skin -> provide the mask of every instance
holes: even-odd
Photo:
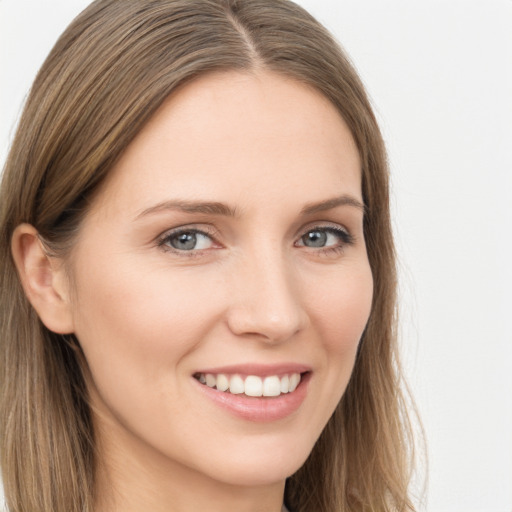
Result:
[[[46,325],[58,331],[75,333],[83,348],[90,372],[88,378],[101,458],[99,469],[97,511],[280,511],[285,480],[302,465],[345,390],[371,306],[373,284],[364,241],[361,179],[359,155],[349,130],[333,105],[315,90],[265,70],[247,74],[232,72],[205,75],[172,95],[129,146],[92,203],[69,260],[63,263],[42,254],[32,227],[20,225],[13,240],[13,250],[26,291]],[[307,365],[311,370],[306,399],[294,413],[275,422],[252,422],[229,413],[204,396],[193,376],[199,369],[246,363],[276,364],[289,362]],[[199,250],[173,250],[166,234],[179,227],[201,231]],[[166,201],[224,203],[232,212],[204,212],[162,207]],[[307,247],[305,233],[329,233],[324,247]],[[350,234],[352,241],[327,230],[334,228]],[[341,196],[346,204],[325,203]]]

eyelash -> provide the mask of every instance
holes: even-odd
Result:
[[[297,245],[297,241],[295,246],[308,248],[324,255],[335,255],[343,252],[346,247],[354,244],[355,240],[354,236],[350,234],[347,230],[339,227],[329,226],[323,226],[316,226],[309,229],[299,238],[299,241],[303,241],[305,236],[311,233],[317,232],[324,233],[336,236],[341,241],[335,245],[316,248],[303,245]]]
[[[157,246],[166,252],[171,252],[180,256],[189,257],[196,257],[201,255],[207,249],[191,250],[180,250],[172,247],[171,242],[172,239],[180,235],[189,234],[195,234],[204,236],[210,238],[214,244],[217,233],[215,229],[207,227],[207,228],[198,229],[193,227],[180,227],[166,232],[158,238]]]
[[[329,255],[341,253],[346,247],[355,244],[355,237],[346,230],[339,227],[318,225],[306,230],[298,239],[294,246],[309,249],[321,254]],[[166,232],[158,238],[157,243],[158,247],[167,252],[171,252],[180,256],[187,257],[200,257],[202,253],[209,249],[202,249],[182,250],[172,247],[171,240],[179,235],[194,234],[208,237],[214,245],[217,232],[214,228],[209,229],[205,228],[199,229],[192,227],[181,227]],[[339,238],[340,242],[336,245],[316,248],[304,245],[304,243],[297,245],[299,241],[303,242],[306,235],[315,231],[328,234],[333,235]]]

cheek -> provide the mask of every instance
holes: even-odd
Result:
[[[344,393],[352,373],[360,340],[366,326],[370,314],[373,294],[373,280],[369,264],[362,264],[353,269],[342,269],[337,279],[332,278],[324,288],[324,293],[312,295],[311,320],[316,329],[323,348],[322,353],[323,362],[321,366],[325,376],[325,386],[319,401],[323,406],[323,413],[318,415],[325,424]]]
[[[186,272],[171,272],[146,266],[146,271],[140,271],[145,267],[136,261],[122,263],[118,261],[90,272],[83,270],[77,276],[88,276],[77,283],[79,294],[75,312],[76,334],[84,350],[93,378],[98,385],[103,381],[132,384],[151,379],[167,378],[176,374],[175,363],[195,348],[207,334],[217,316],[211,291],[201,285],[201,280]]]
[[[182,417],[185,405],[180,397],[187,395],[189,379],[188,357],[207,337],[218,317],[217,307],[218,301],[212,299],[211,289],[202,285],[205,279],[193,279],[192,274],[185,272],[172,272],[160,266],[142,266],[139,261],[122,262],[112,260],[108,268],[77,274],[88,278],[79,281],[79,301],[76,308],[77,326],[76,335],[84,351],[90,374],[89,386],[92,399],[102,417],[114,419],[116,424],[122,424],[138,437],[151,440],[156,444],[165,442],[174,435],[181,437],[183,433],[176,432],[173,418]],[[152,417],[150,425],[144,420]]]
[[[341,353],[355,351],[370,315],[373,293],[373,281],[369,264],[362,263],[356,267],[341,268],[337,275],[333,274],[329,279],[325,279],[323,289],[319,292],[310,294],[309,298],[310,304],[310,315],[314,324],[320,329],[323,342],[329,352]]]

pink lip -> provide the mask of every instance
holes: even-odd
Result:
[[[286,418],[299,409],[307,395],[308,384],[312,374],[297,371],[298,367],[294,365],[292,369],[279,370],[277,367],[267,368],[268,371],[255,371],[256,367],[251,365],[250,371],[248,367],[237,367],[236,371],[232,368],[226,367],[198,373],[211,373],[216,374],[221,373],[245,375],[276,375],[290,373],[302,373],[301,381],[295,391],[274,397],[250,397],[243,394],[233,394],[216,390],[205,385],[193,378],[193,382],[206,397],[221,408],[238,417],[251,422],[272,422]]]
[[[245,377],[249,375],[256,375],[261,377],[277,375],[278,376],[295,373],[301,373],[311,372],[311,367],[302,364],[288,363],[269,365],[248,363],[250,364],[236,365],[231,365],[219,367],[203,369],[198,370],[195,374],[227,374],[232,375],[236,374]]]

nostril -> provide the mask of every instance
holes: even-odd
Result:
[[[269,303],[265,305],[255,305],[251,307],[236,306],[229,311],[227,317],[227,322],[230,329],[235,335],[257,338],[270,342],[281,342],[293,337],[307,326],[307,316],[305,311],[298,305],[291,305],[285,309],[281,307],[281,311],[276,314],[276,308]]]

